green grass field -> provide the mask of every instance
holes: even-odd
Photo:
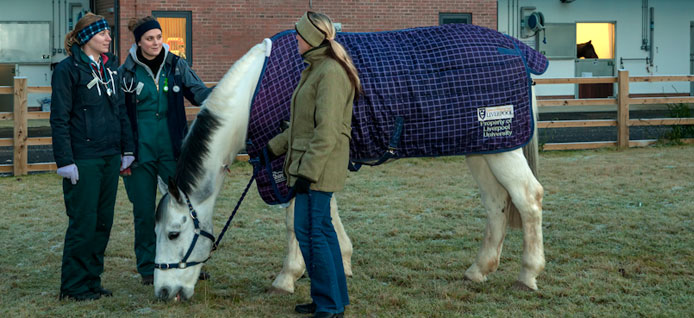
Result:
[[[479,194],[462,157],[402,160],[350,174],[346,190],[337,194],[343,223],[354,244],[353,277],[348,280],[351,302],[345,314],[349,317],[689,317],[694,316],[694,146],[669,146],[619,151],[609,150],[541,153],[540,180],[545,188],[543,226],[547,268],[538,278],[538,292],[524,292],[511,288],[520,267],[521,233],[516,230],[508,232],[499,269],[483,285],[463,280],[463,274],[477,253],[485,226],[485,214],[479,202]],[[295,295],[269,294],[272,281],[281,268],[285,250],[284,209],[264,204],[253,187],[220,247],[205,267],[213,279],[198,284],[193,300],[183,303],[165,303],[154,300],[153,288],[142,286],[135,270],[131,208],[121,184],[103,278],[104,286],[114,291],[114,297],[81,303],[58,300],[62,247],[66,221],[59,176],[51,173],[20,177],[0,177],[0,192],[4,198],[0,210],[0,256],[0,317],[302,317],[292,311],[294,304],[309,300],[309,281],[305,278],[298,281]],[[219,232],[251,174],[250,166],[245,163],[234,164],[216,206],[215,229]]]

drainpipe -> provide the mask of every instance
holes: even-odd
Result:
[[[114,0],[114,29],[115,33],[114,54],[120,59],[119,63],[123,63],[123,59],[121,59],[120,48],[120,11],[119,0]]]
[[[650,66],[653,66],[654,52],[654,7],[650,7],[650,21],[649,25],[650,31],[650,39],[649,52],[649,56]]]
[[[649,50],[649,42],[647,32],[648,34],[648,25],[647,27],[648,21],[648,0],[642,0],[642,41],[641,50],[645,51]]]

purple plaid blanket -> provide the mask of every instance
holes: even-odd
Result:
[[[378,164],[392,158],[458,155],[506,151],[521,147],[529,141],[533,133],[533,119],[530,94],[530,73],[541,74],[548,68],[548,60],[542,55],[516,39],[487,28],[464,24],[371,33],[339,33],[337,37],[352,57],[359,72],[364,92],[354,104],[352,139],[350,147],[350,156],[353,163]],[[252,159],[257,157],[269,139],[279,133],[280,122],[289,119],[290,99],[304,66],[296,47],[295,32],[291,30],[280,33],[272,37],[273,46],[258,84],[252,105],[248,131],[248,152]],[[259,191],[266,203],[273,204],[289,201],[291,194],[286,186],[282,168],[283,158],[278,158],[269,164],[253,161]]]

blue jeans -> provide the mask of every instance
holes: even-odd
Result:
[[[311,282],[311,296],[317,307],[316,312],[322,312],[339,313],[344,311],[344,307],[349,304],[349,300],[341,253],[338,239],[333,227],[330,212],[330,201],[333,193],[310,190],[308,194],[297,194],[295,199],[294,222],[294,228]]]

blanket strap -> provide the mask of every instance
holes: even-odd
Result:
[[[403,129],[404,121],[404,117],[396,117],[392,135],[389,142],[388,149],[383,153],[379,159],[374,162],[360,161],[352,161],[350,158],[348,169],[351,171],[358,171],[362,165],[375,166],[382,164],[391,159],[397,159],[398,156],[396,152],[399,144]]]

